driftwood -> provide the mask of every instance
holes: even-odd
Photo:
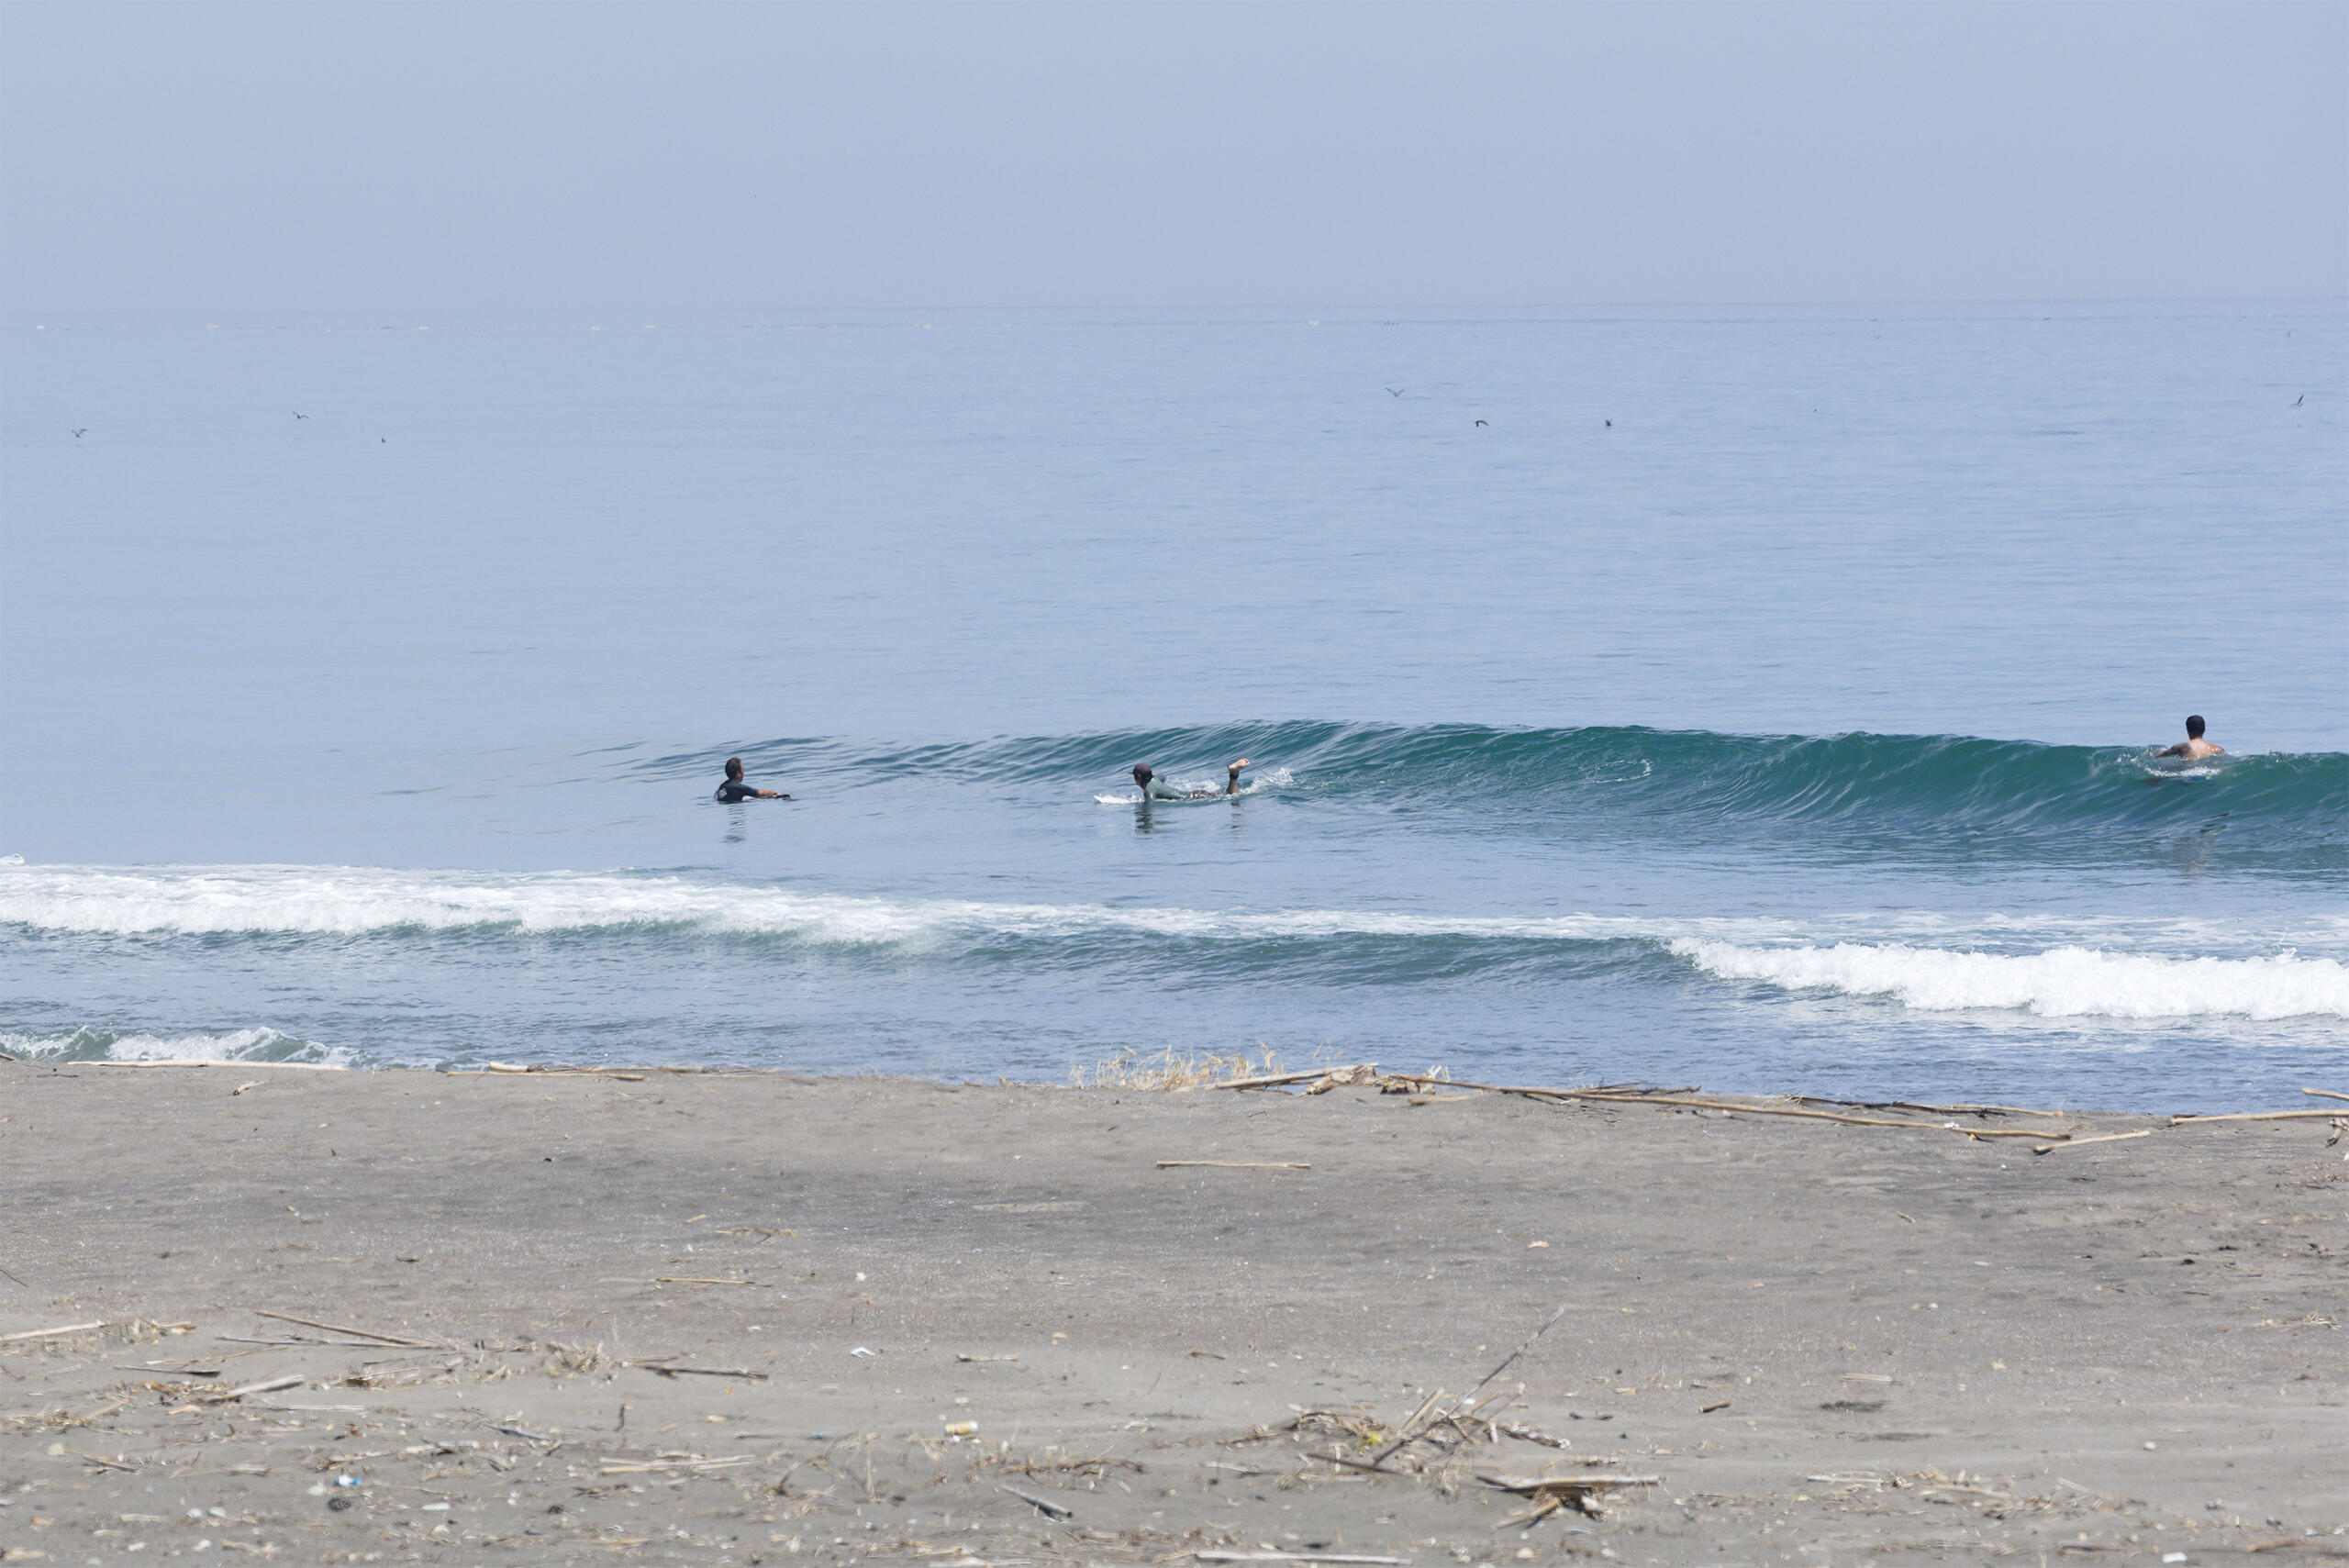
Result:
[[[1266,1551],[1198,1551],[1193,1554],[1196,1560],[1204,1562],[1309,1562],[1364,1565],[1401,1565],[1406,1560],[1391,1556]]]
[[[1598,1496],[1620,1488],[1661,1485],[1661,1477],[1653,1475],[1612,1475],[1590,1473],[1558,1477],[1521,1478],[1479,1473],[1476,1479],[1486,1485],[1530,1498],[1532,1507],[1504,1518],[1494,1529],[1529,1527],[1552,1513],[1569,1507],[1594,1518],[1603,1513]]]
[[[572,1075],[604,1076],[629,1082],[644,1082],[645,1070],[566,1066],[548,1066],[489,1062],[480,1069],[470,1072],[456,1070],[449,1075]]]
[[[250,1395],[273,1392],[300,1385],[306,1380],[300,1374],[292,1374],[225,1390],[208,1391],[202,1396],[206,1402],[223,1403],[239,1399]]]
[[[2135,1130],[2049,1143],[2035,1147],[2032,1151],[2036,1155],[2043,1155],[2062,1150],[2152,1136],[2152,1129],[2141,1129]]]
[[[1074,1518],[1074,1511],[1067,1507],[1007,1485],[1001,1485],[998,1489],[1029,1504],[1049,1518],[1059,1520],[1067,1520]]]
[[[2183,1114],[2171,1116],[2168,1119],[2171,1126],[2191,1123],[2235,1121],[2260,1121],[2334,1118],[2343,1114],[2321,1109],[2310,1109],[2204,1115]]]
[[[1854,1101],[1808,1095],[1787,1096],[1800,1104],[1836,1106],[1862,1109],[1901,1109],[1941,1115],[1962,1114],[1977,1116],[2015,1115],[2057,1118],[2065,1115],[2065,1111],[1987,1104],[1938,1105],[1910,1102]]]
[[[620,1364],[651,1372],[662,1376],[673,1377],[678,1375],[706,1375],[737,1379],[765,1381],[771,1376],[767,1373],[746,1369],[716,1369],[674,1365],[660,1362],[625,1361]]]
[[[23,1331],[0,1337],[0,1344],[58,1337],[100,1329],[106,1326],[103,1320],[42,1329]]]
[[[1307,1170],[1312,1169],[1310,1163],[1291,1162],[1255,1162],[1184,1161],[1156,1161],[1156,1168],[1213,1168]]]
[[[347,1334],[385,1344],[421,1350],[453,1350],[458,1348],[443,1341],[425,1341],[354,1328],[305,1319],[264,1309],[250,1309],[254,1315],[331,1332]]]
[[[2305,1087],[2301,1091],[2304,1095],[2341,1100],[2349,1101],[2349,1094]]]
[[[1394,1081],[1413,1084],[1481,1090],[1542,1100],[1618,1104],[1648,1104],[1823,1120],[1850,1125],[1898,1128],[1923,1130],[1954,1130],[1970,1138],[2019,1136],[2059,1139],[2068,1136],[2059,1131],[1969,1129],[1907,1119],[1863,1117],[1792,1106],[1775,1106],[1739,1101],[1691,1097],[1681,1092],[1641,1092],[1615,1086],[1584,1089],[1566,1089],[1486,1084],[1421,1074],[1390,1074]]]
[[[1206,1086],[1221,1089],[1245,1089],[1277,1086],[1315,1081],[1329,1075],[1330,1069],[1318,1069],[1314,1071],[1267,1075],[1219,1082]],[[1366,1064],[1375,1071],[1376,1064]],[[1336,1071],[1353,1071],[1350,1068]]]
[[[745,1455],[718,1458],[706,1458],[686,1454],[665,1454],[651,1462],[608,1463],[599,1467],[599,1474],[649,1473],[678,1469],[699,1471],[732,1467],[758,1462],[755,1456]]]
[[[220,1342],[278,1348],[351,1348],[381,1349],[385,1347],[382,1341],[370,1340],[324,1340],[301,1336],[274,1339],[217,1335],[216,1340]]]
[[[195,1059],[162,1059],[134,1061],[99,1061],[86,1064],[111,1068],[179,1068],[228,1066],[249,1069],[325,1071],[344,1072],[350,1069],[339,1063],[329,1063],[198,1058]]]

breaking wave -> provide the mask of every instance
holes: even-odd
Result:
[[[0,1053],[26,1060],[43,1062],[113,1062],[202,1061],[311,1063],[346,1066],[351,1059],[349,1051],[327,1047],[268,1028],[161,1035],[84,1027],[56,1033],[0,1032]]]
[[[2349,965],[2326,958],[2305,959],[2290,953],[2243,958],[2167,957],[2065,945],[2029,955],[1952,951],[1898,944],[1757,947],[1698,939],[1679,939],[1670,947],[1704,973],[1725,979],[1757,981],[1786,991],[1820,990],[1859,996],[1886,996],[1917,1011],[2009,1010],[2045,1017],[2094,1016],[2136,1019],[2231,1016],[2266,1021],[2312,1016],[2349,1018]]]
[[[372,868],[243,866],[128,868],[37,867],[0,873],[0,923],[26,938],[168,940],[461,940],[495,945],[567,933],[596,940],[732,938],[796,949],[876,950],[910,962],[1012,953],[1044,968],[1142,962],[1195,975],[1213,967],[1289,980],[1309,973],[1383,985],[1442,973],[1632,964],[1660,980],[1677,974],[1892,1000],[1911,1010],[2005,1009],[2043,1016],[2132,1018],[2349,1017],[2349,967],[2333,956],[2299,957],[2297,948],[2337,949],[2349,936],[2349,920],[2326,916],[2256,930],[2197,919],[1964,917],[1920,913],[1807,918],[1436,914],[1352,909],[1200,909],[863,896],[668,873],[421,872]],[[248,1031],[197,1040],[110,1037],[107,1053],[263,1055],[301,1042]]]

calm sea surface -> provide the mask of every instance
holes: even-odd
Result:
[[[660,1060],[1052,1079],[1119,1051],[1255,1050],[1546,1083],[1640,1078],[1716,1087],[2158,1108],[2284,1104],[2349,1075],[2349,318],[2333,302],[1851,309],[920,313],[534,317],[7,318],[0,327],[0,1048],[42,1057],[240,1055],[392,1063]],[[1138,808],[1128,767],[1206,784],[1245,754],[1253,783],[1240,798]],[[2192,710],[2230,755],[2190,769],[2152,760]],[[728,755],[795,800],[718,806],[709,795]]]

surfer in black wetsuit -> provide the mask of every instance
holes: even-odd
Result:
[[[729,758],[725,764],[725,778],[715,793],[715,799],[720,803],[730,804],[751,798],[769,799],[792,799],[789,795],[769,790],[757,789],[748,785],[743,780],[743,766],[740,758]]]
[[[1131,771],[1144,804],[1156,800],[1186,800],[1213,798],[1219,793],[1224,795],[1237,795],[1241,771],[1251,765],[1248,759],[1241,759],[1229,765],[1227,784],[1222,792],[1208,789],[1183,790],[1156,778],[1152,769],[1146,763],[1137,763]]]

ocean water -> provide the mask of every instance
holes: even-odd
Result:
[[[23,318],[0,321],[0,1051],[50,1059],[201,1054],[419,1064],[514,1061],[680,1062],[1052,1079],[1119,1052],[1255,1051],[1541,1084],[1637,1078],[1744,1090],[2168,1108],[2282,1105],[2349,1074],[2349,314],[2322,303],[1746,310],[763,313],[541,317]],[[1136,761],[1205,787],[1238,755],[1254,763],[1239,797],[1141,807],[1124,774]],[[709,795],[728,755],[795,799],[719,806]],[[2230,754],[2189,767],[2154,758],[2193,710]]]

